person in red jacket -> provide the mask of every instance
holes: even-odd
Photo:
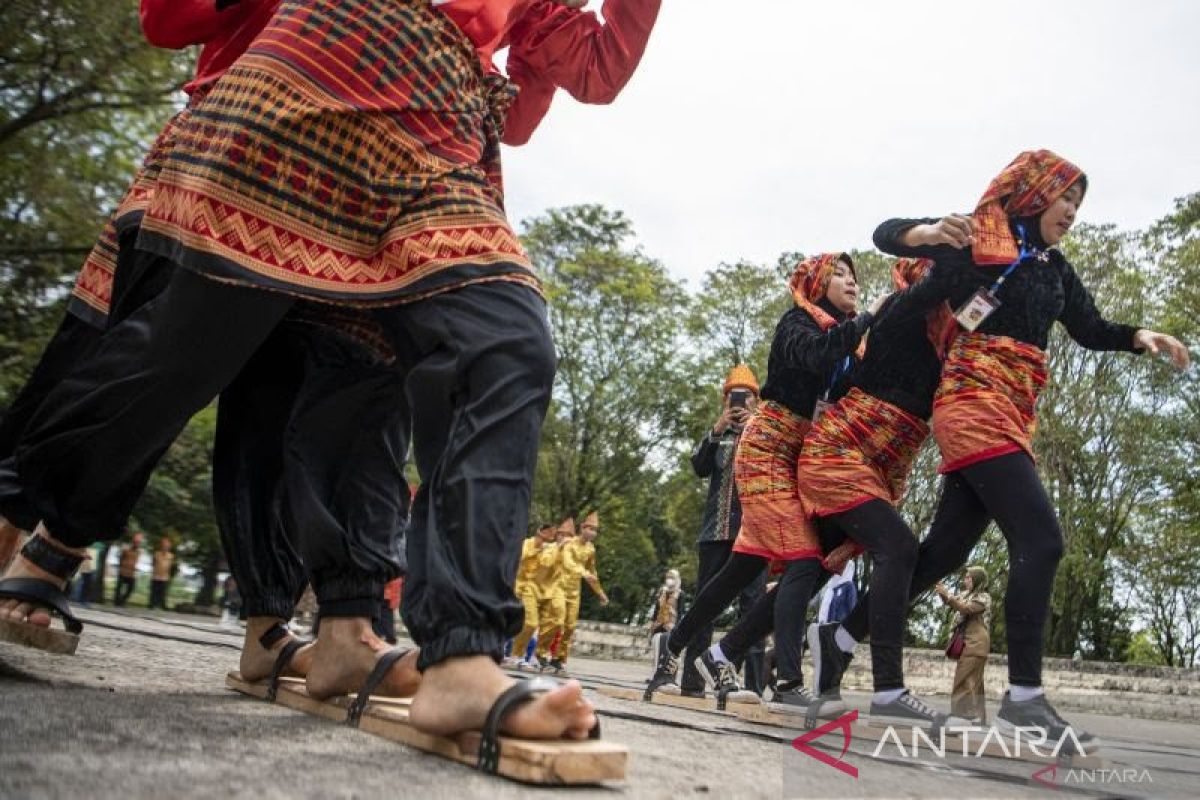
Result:
[[[130,375],[116,385],[104,381],[101,366],[81,372],[49,398],[54,411],[22,441],[21,472],[35,476],[44,523],[36,539],[64,554],[124,527],[130,504],[96,499],[137,495],[159,453],[196,409],[224,387],[293,310],[332,306],[375,307],[370,318],[384,330],[407,375],[418,469],[423,478],[410,531],[411,570],[406,580],[405,621],[421,649],[422,680],[409,719],[426,732],[448,734],[477,729],[501,694],[506,698],[505,733],[538,738],[586,737],[595,716],[575,683],[541,695],[535,686],[514,687],[496,665],[505,639],[524,613],[510,587],[528,505],[537,442],[555,365],[538,281],[503,213],[498,147],[512,94],[500,75],[483,70],[500,43],[534,52],[561,40],[592,54],[578,63],[585,69],[631,73],[646,43],[632,40],[618,48],[590,14],[549,1],[460,3],[479,12],[462,23],[454,17],[459,0],[441,4],[365,0],[350,7],[332,0],[285,0],[260,36],[205,97],[179,134],[142,223],[137,246],[176,265],[160,302],[107,337],[101,355]],[[307,683],[315,697],[361,688],[380,655],[362,644],[371,620],[346,593],[362,591],[349,562],[343,572],[312,575],[324,617]],[[604,15],[616,20],[619,6],[637,7],[652,24],[660,0],[609,0]],[[547,15],[518,42],[511,39],[520,21],[541,8]],[[324,557],[319,541],[300,531],[302,556]],[[623,85],[629,74],[616,80],[574,82],[572,86]],[[28,613],[2,602],[0,612],[17,621]],[[65,447],[76,455],[69,471],[59,460]],[[547,85],[571,89],[562,76],[550,76]],[[8,574],[15,577],[29,565],[19,558]],[[616,53],[624,63],[605,64],[604,53]],[[522,692],[528,704],[510,706]]]

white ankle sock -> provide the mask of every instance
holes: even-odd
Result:
[[[904,694],[907,691],[904,687],[899,689],[889,690],[875,692],[873,699],[873,703],[882,705],[890,703],[894,701]]]
[[[1044,694],[1043,687],[1036,687],[1016,686],[1010,684],[1008,690],[1010,698],[1014,702],[1024,702],[1035,698]]]
[[[857,645],[857,641],[843,627],[839,625],[835,632],[835,642],[840,650],[847,653],[853,653]]]
[[[718,662],[726,662],[728,661],[721,648],[719,643],[712,645],[709,649],[709,653],[712,657],[712,658]]]

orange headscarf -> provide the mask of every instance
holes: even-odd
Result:
[[[844,262],[854,269],[852,261],[846,253],[827,253],[816,256],[806,258],[798,263],[789,279],[789,285],[795,304],[814,318],[822,329],[826,330],[837,324],[835,319],[829,313],[815,305],[825,297],[838,262]]]
[[[824,331],[833,327],[838,323],[830,314],[816,304],[825,297],[838,262],[844,262],[853,272],[854,268],[851,257],[845,253],[826,253],[802,260],[798,263],[789,279],[789,286],[796,306],[808,313]],[[865,342],[860,342],[856,354],[860,359],[865,351]],[[849,316],[856,315],[852,311]]]
[[[940,358],[944,359],[951,339],[956,331],[956,322],[948,302],[944,301],[926,315],[927,325],[927,335]],[[901,258],[895,261],[892,270],[893,283],[896,291],[903,291],[923,278],[935,263],[931,259]]]
[[[975,263],[982,265],[1010,264],[1019,257],[1018,245],[1010,230],[1009,217],[1023,217],[1039,215],[1085,174],[1080,168],[1048,150],[1023,151],[993,180],[973,212],[975,241],[972,250]]]

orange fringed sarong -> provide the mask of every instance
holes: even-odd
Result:
[[[923,421],[884,401],[854,388],[820,418],[808,435],[797,466],[799,492],[808,512],[813,516],[829,516],[849,510],[872,499],[879,499],[896,506],[903,496],[912,464],[921,445],[929,434],[929,428]]]
[[[1002,336],[963,332],[956,337],[950,347],[934,402],[932,429],[943,459],[939,472],[943,474],[998,456],[1024,451],[1033,459],[1032,439],[1036,428],[1036,401],[1048,378],[1046,354],[1037,347]]]
[[[815,528],[805,511],[797,489],[796,463],[811,423],[772,401],[764,401],[741,435],[734,462],[735,478],[742,510],[741,528],[732,550],[778,561],[792,561],[807,558],[820,558],[822,554]]]

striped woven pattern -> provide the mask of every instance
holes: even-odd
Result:
[[[1007,265],[1019,257],[1019,248],[1010,228],[1009,218],[1039,215],[1067,191],[1084,173],[1080,168],[1049,150],[1023,151],[993,180],[979,202],[973,215],[975,242],[971,248],[975,263],[983,265]]]
[[[962,332],[955,338],[950,347],[934,402],[932,429],[943,459],[939,472],[946,473],[997,456],[1023,451],[1034,459],[1032,441],[1036,428],[1036,401],[1048,378],[1046,354],[1037,347],[1006,337],[977,333]]]
[[[780,404],[764,400],[746,426],[740,438],[734,462],[734,473],[742,509],[741,529],[734,543],[734,551],[760,556],[776,562],[821,557],[819,542],[813,523],[805,511],[798,492],[796,477],[796,465],[805,436],[810,427],[809,421],[793,414]]]
[[[806,508],[813,516],[828,516],[846,511],[872,499],[879,499],[897,506],[903,497],[914,459],[930,430],[923,421],[902,410],[855,387],[821,416],[808,435],[798,461],[798,486]]]
[[[471,43],[425,0],[365,0],[354,2],[285,1],[257,40],[214,86],[179,133],[143,223],[139,245],[220,280],[278,290],[315,300],[356,305],[381,305],[412,300],[469,283],[511,278],[536,285],[528,259],[503,213],[499,163],[499,143],[503,113],[513,96],[506,82],[486,79]]]
[[[101,329],[106,326],[112,299],[112,291],[117,262],[119,236],[121,232],[139,225],[153,195],[158,176],[175,141],[177,133],[190,114],[190,108],[185,108],[169,120],[156,138],[137,172],[131,185],[106,223],[97,242],[86,259],[75,284],[70,302],[70,312]]]

